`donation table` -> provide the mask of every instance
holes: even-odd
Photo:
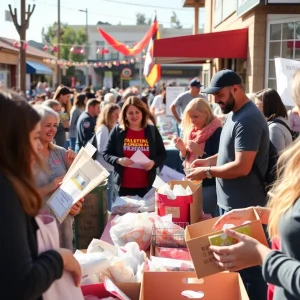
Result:
[[[110,215],[109,219],[108,220],[105,228],[100,239],[110,244],[113,244],[111,237],[109,232],[112,226],[112,222],[116,215]],[[206,220],[211,219],[212,217],[211,215],[207,214],[203,214],[201,219],[200,222]]]

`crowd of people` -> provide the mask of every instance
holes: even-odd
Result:
[[[110,172],[107,189],[107,206],[109,211],[117,196],[144,196],[152,186],[158,168],[162,167],[167,154],[159,128],[167,121],[175,119],[178,125],[173,137],[188,180],[202,180],[203,202],[203,211],[213,216],[221,216],[214,227],[220,230],[225,223],[246,222],[253,207],[268,228],[266,234],[280,251],[271,250],[252,238],[226,228],[225,233],[239,241],[235,245],[223,247],[211,247],[218,265],[224,270],[239,271],[245,284],[250,299],[266,299],[268,283],[275,286],[274,300],[300,299],[300,245],[297,236],[300,232],[299,213],[300,197],[298,165],[300,161],[300,113],[300,70],[295,73],[292,90],[295,107],[288,111],[276,90],[268,89],[255,93],[252,100],[247,97],[240,75],[231,70],[222,70],[214,75],[208,87],[201,91],[201,82],[196,78],[191,81],[189,90],[178,96],[170,106],[174,118],[167,115],[166,86],[162,86],[158,94],[147,91],[139,93],[137,88],[131,87],[124,91],[116,90],[94,92],[90,86],[79,93],[63,85],[59,86],[50,98],[36,96],[35,100],[29,102],[15,92],[0,90],[0,121],[2,125],[0,152],[0,177],[2,212],[0,220],[1,230],[1,269],[5,275],[1,283],[2,296],[6,299],[42,299],[42,295],[65,270],[73,272],[76,285],[80,282],[81,273],[78,263],[73,256],[73,218],[80,213],[83,198],[72,207],[66,219],[60,225],[46,202],[58,187],[80,149],[90,142],[97,148],[95,159]],[[39,215],[48,215],[58,225],[60,249],[39,252]],[[139,150],[150,159],[140,168],[132,168],[132,155]],[[210,94],[222,111],[221,115],[216,115],[208,99]],[[270,183],[266,177],[278,160],[277,174]]]

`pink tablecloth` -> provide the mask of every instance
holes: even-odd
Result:
[[[115,217],[115,215],[111,215],[108,220],[107,224],[100,239],[110,244],[114,244],[113,243],[111,239],[109,231],[110,231],[112,225],[111,224],[111,223]],[[202,217],[203,218],[199,221],[203,221],[206,220],[211,219],[211,215],[209,214],[203,214]]]

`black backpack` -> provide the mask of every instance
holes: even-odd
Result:
[[[254,161],[253,168],[260,180],[264,185],[264,188],[267,193],[271,188],[274,182],[276,181],[277,177],[277,170],[276,168],[279,156],[279,154],[277,150],[271,141],[270,140],[269,147],[269,151],[268,166],[267,171],[265,176],[262,175],[258,167]],[[293,138],[293,133],[287,124],[283,121],[279,119],[275,119],[270,122],[268,122],[268,126],[269,126],[274,123],[278,123],[282,125],[289,130]]]

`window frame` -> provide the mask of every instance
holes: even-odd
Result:
[[[266,89],[269,85],[269,79],[274,80],[274,78],[276,82],[276,76],[275,78],[271,77],[269,77],[269,63],[274,60],[274,58],[270,59],[270,46],[271,42],[278,42],[280,41],[280,56],[278,57],[282,57],[282,42],[285,41],[289,41],[285,39],[282,39],[282,24],[293,23],[300,22],[300,14],[289,14],[291,15],[283,14],[285,15],[279,14],[269,14],[267,15],[266,42],[265,64],[265,80],[264,85]],[[271,25],[275,25],[273,24],[280,24],[281,26],[281,39],[279,40],[273,40],[271,41],[270,37],[271,31]],[[291,59],[294,59],[295,55],[295,50],[296,48],[294,46],[293,51],[293,58]],[[297,39],[294,37],[293,41],[295,42]],[[299,60],[300,62],[300,59],[296,59]]]

